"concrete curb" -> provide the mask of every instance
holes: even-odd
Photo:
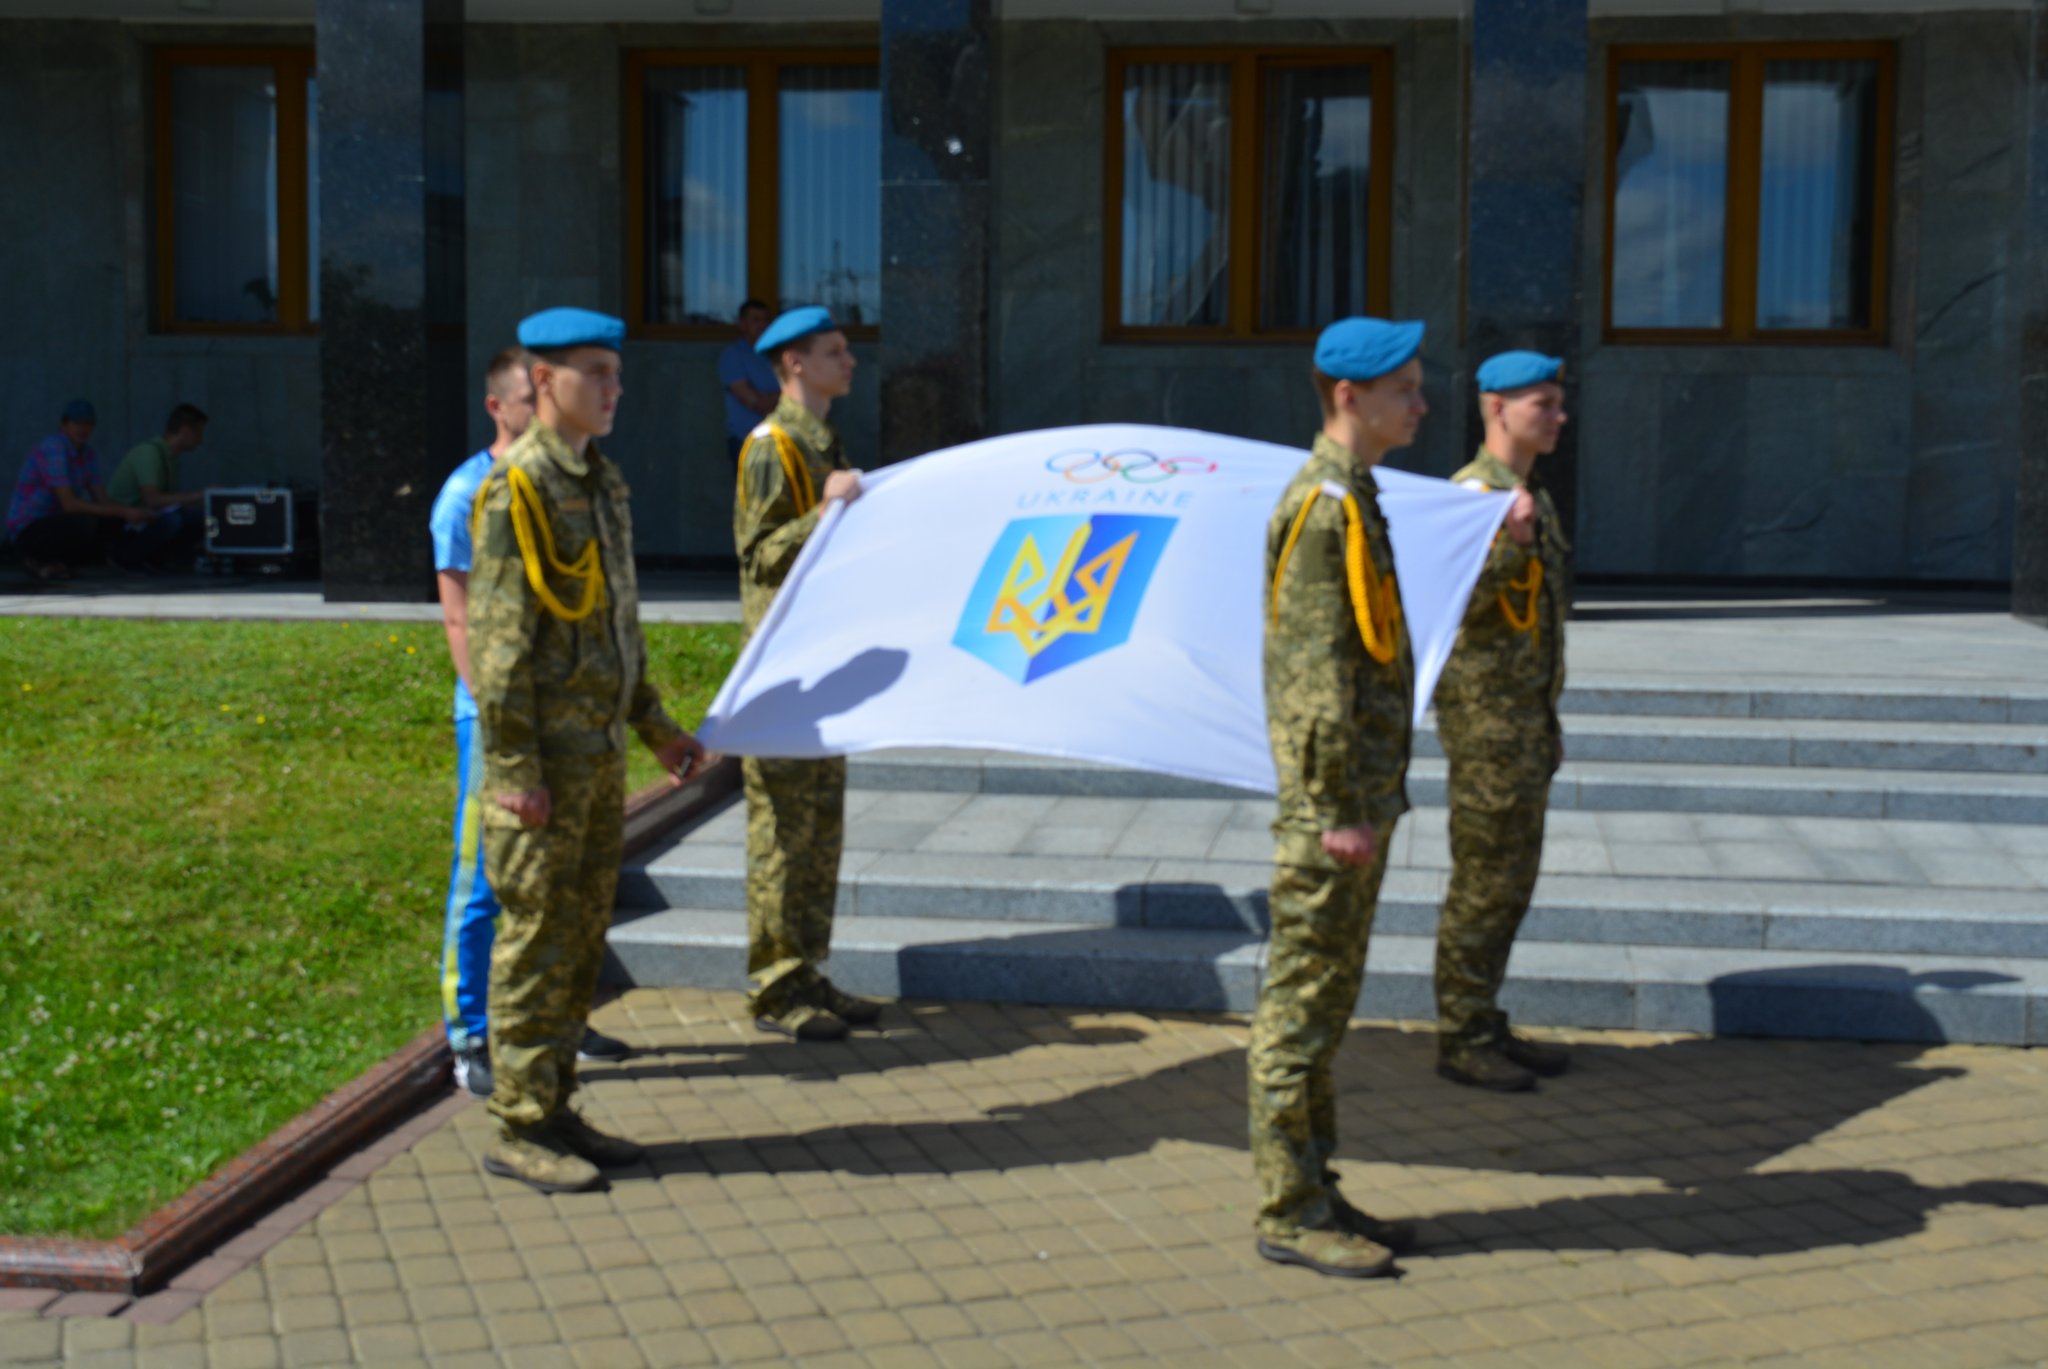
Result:
[[[135,1297],[163,1286],[188,1265],[321,1176],[373,1136],[388,1129],[449,1090],[451,1062],[443,1028],[438,1023],[391,1056],[333,1092],[206,1179],[111,1242],[0,1236],[0,1287],[34,1288]]]
[[[452,1064],[443,1027],[438,1024],[331,1094],[121,1236],[109,1241],[0,1236],[0,1288],[44,1290],[71,1296],[51,1299],[47,1314],[107,1315],[121,1310],[130,1300],[168,1285],[199,1258],[227,1243],[255,1246],[257,1232],[235,1235],[323,1177],[344,1181],[362,1177],[335,1167],[449,1090]],[[714,807],[740,787],[739,761],[724,757],[682,786],[659,783],[628,797],[625,814],[626,856],[635,856],[685,822]],[[202,1285],[183,1290],[196,1298],[234,1270],[224,1269],[178,1282]],[[403,1134],[386,1138],[407,1145],[416,1137]],[[223,1264],[241,1266],[230,1254]]]

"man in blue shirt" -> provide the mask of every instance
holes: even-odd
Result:
[[[738,312],[739,338],[725,349],[718,362],[718,376],[724,391],[728,456],[736,468],[744,441],[761,420],[775,410],[781,387],[768,360],[754,349],[770,320],[769,308],[761,300],[749,298]]]
[[[491,956],[499,905],[485,874],[479,791],[482,768],[475,751],[478,709],[470,687],[471,673],[468,645],[468,577],[472,561],[471,520],[477,493],[494,464],[525,430],[536,412],[530,353],[516,347],[499,352],[486,368],[485,406],[496,428],[493,443],[458,466],[442,487],[430,515],[438,589],[450,652],[457,671],[453,713],[458,751],[458,798],[454,828],[454,854],[445,918],[442,984],[444,1016],[459,1086],[482,1098],[492,1094],[486,1011]],[[595,1060],[624,1058],[625,1044],[586,1027],[580,1057]]]

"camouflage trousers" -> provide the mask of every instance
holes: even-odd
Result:
[[[1332,1066],[1362,988],[1368,941],[1395,825],[1381,831],[1377,858],[1369,866],[1324,868],[1276,864],[1270,895],[1271,926],[1266,973],[1252,1026],[1248,1056],[1251,1154],[1262,1191],[1259,1226],[1271,1232],[1325,1226],[1333,1215],[1323,1178],[1337,1146]]]
[[[801,760],[748,757],[741,762],[747,813],[747,879],[749,1010],[757,1015],[779,1014],[816,987],[818,964],[828,957],[843,841],[846,770],[845,759]]]
[[[504,1127],[537,1125],[565,1106],[576,1085],[576,1061],[601,967],[621,862],[625,762],[622,754],[549,760],[543,769],[553,811],[545,827],[521,828],[510,814],[492,804],[486,811],[485,853],[488,878],[502,905],[491,961],[486,1015],[495,1086],[488,1108]]]
[[[1550,778],[1555,768],[1555,742],[1550,739],[1465,741],[1453,729],[1444,740],[1450,759],[1448,793],[1452,871],[1439,921],[1435,969],[1440,1056],[1455,1063],[1473,1048],[1497,1040],[1507,1029],[1507,1020],[1496,1004],[1514,939],[1527,912],[1539,872]]]

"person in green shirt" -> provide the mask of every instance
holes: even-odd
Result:
[[[203,490],[179,490],[180,459],[201,446],[209,416],[192,404],[180,403],[171,411],[161,435],[130,448],[108,482],[109,499],[119,505],[148,510],[156,515],[146,523],[134,524],[113,549],[112,559],[124,568],[158,571],[178,566],[188,570],[204,534]]]

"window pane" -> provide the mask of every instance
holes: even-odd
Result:
[[[876,68],[869,66],[792,66],[781,70],[779,94],[779,278],[782,307],[822,303],[840,323],[876,325],[880,320],[880,209],[881,109]]]
[[[173,302],[178,321],[209,323],[263,323],[276,321],[279,294],[275,76],[268,66],[179,66],[172,71],[172,148],[174,253]]]
[[[645,181],[646,319],[658,323],[730,323],[746,296],[747,174],[746,90],[743,69],[733,67],[649,69],[645,93]]]
[[[1870,60],[1820,60],[1766,63],[1763,112],[1757,323],[1761,329],[1819,329],[1868,327],[1873,240],[1877,63]]]
[[[1723,286],[1726,209],[1729,64],[1717,61],[1624,62],[1619,68],[1613,214],[1612,323],[1619,328],[1717,328],[1723,325]]]
[[[1371,167],[1371,70],[1364,66],[1277,69],[1268,75],[1265,117],[1265,178],[1262,229],[1263,268],[1259,327],[1268,329],[1311,328],[1368,310],[1369,187]]]
[[[1120,322],[1135,326],[1221,326],[1227,322],[1227,212],[1229,193],[1230,67],[1221,63],[1132,64],[1125,69],[1121,287]]]

